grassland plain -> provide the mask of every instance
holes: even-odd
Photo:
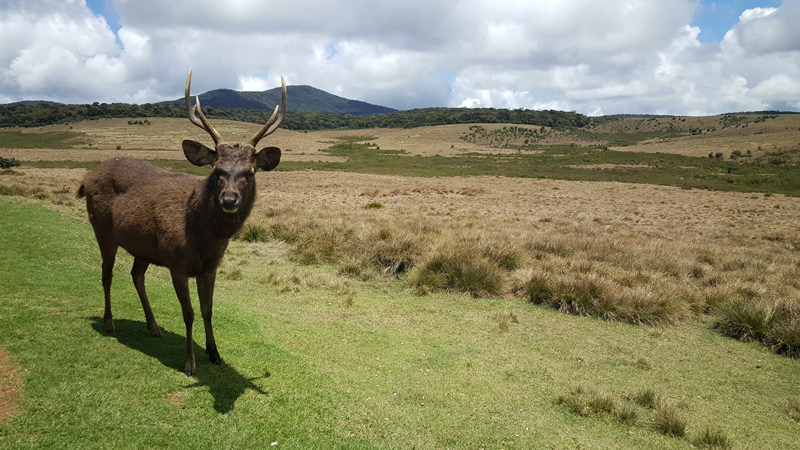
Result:
[[[755,341],[791,357],[800,346],[800,240],[795,158],[790,122],[780,117],[748,122],[750,154],[740,160],[630,151],[634,146],[671,142],[675,149],[697,140],[698,119],[622,119],[597,126],[592,135],[549,132],[542,143],[472,144],[461,139],[471,126],[353,132],[275,133],[286,157],[277,171],[259,175],[260,201],[240,241],[234,243],[220,275],[220,296],[241,299],[219,307],[230,313],[229,345],[221,344],[242,357],[223,371],[164,393],[167,403],[185,406],[194,398],[193,412],[205,417],[259,417],[280,434],[248,430],[224,443],[273,442],[289,446],[408,447],[677,447],[731,442],[744,448],[787,444],[797,433],[798,396],[788,388],[800,378],[797,362],[720,335]],[[0,190],[10,214],[43,204],[59,213],[47,220],[71,222],[86,215],[73,193],[86,168],[107,157],[131,154],[175,170],[192,171],[175,148],[186,125],[155,118],[150,126],[105,121],[23,130],[29,139],[0,154],[21,159],[24,165],[1,173]],[[179,351],[165,350],[142,334],[106,340],[138,355],[145,374],[175,384],[174,354],[180,355],[180,330],[163,339]],[[158,317],[169,330],[183,329],[166,272],[155,270],[148,276],[168,312]],[[123,259],[114,292],[127,300],[132,313],[121,322],[133,334],[143,323]],[[83,317],[95,340],[103,338],[93,317],[99,316],[102,302],[77,292],[78,306],[72,317]],[[86,246],[67,250],[99,278],[90,227],[82,220],[73,224],[87,233]],[[724,116],[703,130],[716,138],[739,128]],[[692,169],[711,180],[694,185],[717,190],[680,189]],[[184,424],[163,433],[197,439],[203,432]],[[779,380],[763,378],[764,361],[780,361]],[[27,380],[17,424],[31,418]],[[73,278],[77,287],[102,293],[96,278]],[[522,170],[567,180],[496,176]],[[651,391],[662,400],[657,408],[642,406],[636,399]],[[28,374],[35,358],[20,359],[12,347],[1,344]],[[281,414],[265,417],[273,402],[316,411],[281,409]],[[598,148],[597,133],[621,145],[604,151]],[[222,123],[233,131],[248,135],[250,124]],[[559,315],[534,304],[605,320]],[[493,134],[511,136],[501,125],[484,125]],[[19,430],[0,441],[16,443],[25,432]],[[66,374],[59,383],[71,383],[82,367]],[[78,341],[65,359],[86,351]],[[29,299],[42,296],[31,280]],[[515,406],[530,415],[506,416]],[[277,372],[288,377],[273,391]],[[523,424],[536,434],[512,433]],[[26,289],[10,291],[9,298],[26,295]],[[145,428],[146,407],[135,427]],[[43,341],[29,338],[31,353]],[[48,429],[47,418],[30,428]],[[741,183],[749,175],[763,181]],[[162,399],[151,391],[143,398]],[[46,263],[33,261],[30,271]],[[120,350],[112,345],[103,354]]]
[[[727,339],[712,331],[706,321],[693,321],[678,327],[643,327],[567,315],[513,299],[483,299],[440,293],[418,297],[385,278],[365,282],[342,275],[329,267],[299,265],[291,260],[288,245],[233,243],[220,275],[215,316],[221,348],[229,365],[220,368],[201,361],[196,379],[181,373],[182,323],[166,270],[153,269],[148,286],[156,314],[165,330],[163,339],[149,338],[132,284],[127,278],[131,258],[123,257],[117,267],[114,291],[117,337],[105,336],[101,327],[102,297],[98,259],[88,223],[67,210],[59,212],[37,200],[0,198],[0,234],[4,243],[0,274],[0,344],[25,374],[19,412],[0,427],[0,448],[83,447],[179,447],[203,445],[221,448],[275,445],[279,448],[688,448],[710,428],[740,448],[791,448],[797,444],[798,425],[787,412],[800,376],[796,361],[773,354],[758,345]],[[573,413],[563,399],[582,387],[608,397],[614,408],[635,410],[634,419],[622,421],[610,414]],[[650,389],[685,422],[685,437],[670,436],[656,429],[657,413],[634,400]]]

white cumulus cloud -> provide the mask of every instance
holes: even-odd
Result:
[[[702,30],[691,23],[698,9],[697,0],[559,0],[486,2],[481,0],[401,1],[348,0],[279,2],[254,0],[213,1],[108,0],[120,19],[116,35],[103,17],[92,13],[83,0],[0,0],[0,102],[35,99],[80,103],[124,101],[141,103],[180,98],[188,69],[194,68],[193,93],[218,88],[261,90],[279,86],[282,72],[290,84],[308,84],[341,96],[402,109],[435,106],[567,109],[589,114],[638,113],[701,114],[764,109],[798,110],[800,103],[800,0],[785,0],[779,7],[745,9],[721,42],[702,43],[697,39]]]

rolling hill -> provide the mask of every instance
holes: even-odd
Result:
[[[397,110],[391,108],[375,105],[360,101],[343,98],[307,85],[287,86],[287,95],[291,100],[290,112],[301,113],[317,113],[346,114],[358,116],[388,113]],[[252,91],[237,91],[229,89],[218,89],[209,91],[200,95],[202,105],[214,108],[243,109],[260,109],[271,110],[281,101],[281,91],[279,87],[260,92]],[[162,102],[163,104],[176,105],[183,105],[185,99],[181,98],[173,101]]]

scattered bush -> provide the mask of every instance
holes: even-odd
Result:
[[[20,166],[20,162],[14,158],[10,158],[0,157],[0,169],[9,169],[13,167]]]
[[[384,205],[378,202],[372,202],[365,205],[365,209],[380,209],[384,207]]]

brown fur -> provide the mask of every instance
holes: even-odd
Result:
[[[189,296],[188,277],[196,277],[199,297],[206,335],[206,351],[213,363],[223,364],[216,347],[211,324],[214,284],[217,270],[231,237],[240,229],[251,210],[255,199],[255,169],[272,170],[280,161],[280,150],[270,146],[257,153],[252,146],[219,144],[212,150],[196,142],[186,140],[183,144],[186,159],[197,165],[213,165],[214,171],[207,177],[175,174],[142,160],[119,158],[108,160],[86,175],[78,193],[79,197],[85,197],[90,221],[94,229],[102,257],[105,310],[104,321],[107,332],[114,333],[110,302],[110,290],[114,260],[119,246],[134,256],[132,276],[144,310],[148,329],[153,336],[160,336],[161,332],[154,319],[144,287],[144,274],[150,264],[165,266],[170,270],[176,293],[181,304],[187,332],[187,345],[185,368],[187,375],[194,375],[195,363],[192,342],[192,326],[194,315]]]

